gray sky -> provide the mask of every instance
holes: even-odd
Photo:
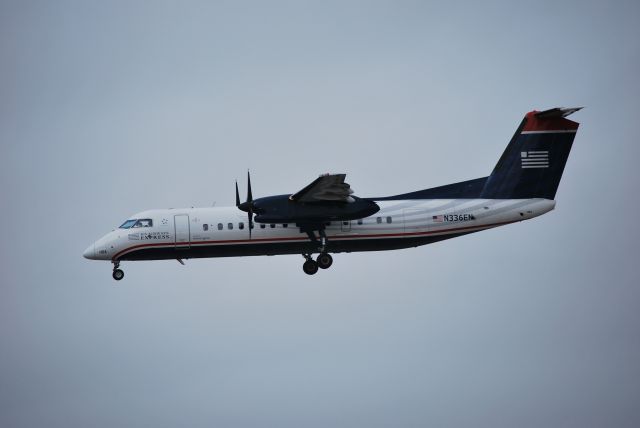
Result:
[[[640,8],[637,2],[413,2],[65,2],[1,1],[0,6],[0,174],[3,209],[0,282],[0,425],[4,427],[212,427],[440,426],[445,427],[638,427],[640,423],[640,292],[638,285],[639,140]],[[84,248],[135,212],[150,208],[233,204],[233,182],[251,168],[255,197],[297,191],[322,172],[345,172],[358,196],[395,194],[488,175],[525,112],[533,109],[586,105],[574,118],[582,123],[558,193],[556,211],[535,220],[408,251],[337,255],[332,269],[310,278],[301,271],[301,256],[190,260],[184,267],[173,261],[125,263],[126,279],[115,284],[109,263],[83,260]]]

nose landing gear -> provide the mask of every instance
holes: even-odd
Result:
[[[119,261],[115,261],[113,262],[114,266],[112,276],[114,280],[119,281],[123,279],[124,275],[124,274],[123,270],[119,269]]]

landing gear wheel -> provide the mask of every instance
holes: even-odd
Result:
[[[114,280],[118,281],[122,280],[124,276],[124,272],[120,269],[114,269],[112,276]]]
[[[303,265],[303,270],[306,274],[311,275],[317,273],[318,269],[318,263],[311,259],[306,260]]]
[[[331,255],[327,253],[320,253],[316,259],[318,267],[322,269],[326,269],[330,267],[333,263],[333,259]]]

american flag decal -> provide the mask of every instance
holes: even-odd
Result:
[[[521,152],[521,168],[549,168],[549,151],[529,151],[527,152]]]
[[[432,220],[435,222],[443,222],[443,215],[434,215],[436,216],[432,216]]]

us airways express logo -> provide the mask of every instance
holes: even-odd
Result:
[[[169,232],[145,232],[139,233],[128,234],[128,240],[161,240],[170,239],[170,235]]]

